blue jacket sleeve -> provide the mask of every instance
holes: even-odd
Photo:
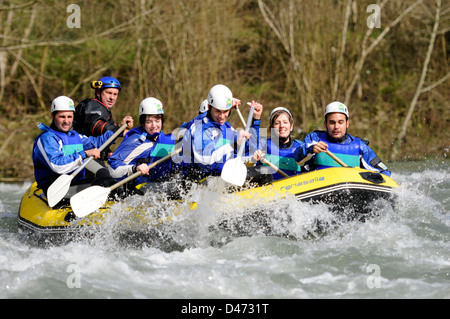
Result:
[[[70,155],[65,155],[61,148],[59,143],[59,139],[53,134],[49,133],[42,134],[37,142],[37,146],[40,153],[41,158],[43,162],[46,162],[49,168],[56,173],[60,174],[64,174],[72,172],[82,164],[82,152],[75,152]]]
[[[301,144],[301,146],[296,149],[294,154],[294,158],[297,162],[301,162],[308,154],[312,154],[313,152],[313,146],[319,142],[320,140],[318,134],[314,132],[307,134],[304,140]]]
[[[248,156],[252,156],[253,155],[255,151],[259,149],[260,139],[260,126],[261,120],[253,120],[252,125],[250,128],[249,132],[251,135],[247,143],[245,153],[244,155]]]
[[[144,152],[148,151],[148,149],[144,148],[138,152],[134,151],[141,145],[143,145],[142,141],[139,140],[139,134],[130,134],[132,135],[127,135],[111,156],[108,158],[109,169],[112,177],[119,179],[122,179],[129,175],[133,174],[133,170],[136,163],[136,158],[139,158],[142,154]],[[131,157],[131,152],[136,152],[135,153]],[[153,144],[147,143],[149,144],[145,146],[150,146]]]
[[[382,173],[388,176],[391,176],[391,173],[381,160],[371,148],[366,144],[362,141],[360,141],[361,162],[361,166],[364,168],[368,170],[374,170]]]
[[[97,149],[101,147],[114,133],[113,131],[106,131],[105,133],[101,135],[96,137],[92,136],[88,137],[84,135],[80,134],[81,140],[82,138],[83,148],[86,150],[97,148]]]

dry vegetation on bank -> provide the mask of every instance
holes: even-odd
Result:
[[[405,160],[448,154],[450,145],[449,121],[450,75],[449,63],[450,47],[450,2],[438,0],[343,1],[263,0],[191,1],[187,0],[151,1],[79,1],[81,28],[69,28],[67,22],[74,10],[67,12],[68,6],[76,1],[4,1],[0,2],[0,113],[0,178],[32,178],[31,150],[34,139],[39,133],[37,126],[39,121],[49,122],[49,104],[57,95],[67,95],[76,100],[93,95],[88,83],[104,75],[116,76],[124,86],[114,112],[116,119],[128,113],[137,118],[137,107],[141,99],[151,95],[163,101],[167,117],[165,132],[170,131],[196,115],[198,107],[212,85],[222,83],[230,87],[235,95],[244,101],[257,100],[264,104],[267,117],[273,107],[286,105],[295,115],[297,133],[322,128],[324,106],[335,99],[348,104],[351,115],[350,133],[370,140],[372,148],[385,160]],[[369,28],[367,19],[375,12],[367,9],[373,2],[380,6],[380,28]],[[235,114],[231,119],[232,125],[241,126]]]

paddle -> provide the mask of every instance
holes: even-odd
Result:
[[[344,167],[348,167],[344,162],[335,155],[332,153],[331,153],[328,149],[324,152],[332,158],[342,166]],[[301,161],[297,163],[301,166],[305,165],[305,163],[313,157],[314,153],[310,153]]]
[[[347,165],[340,159],[332,153],[331,153],[328,149],[324,152],[328,155],[338,163],[342,166],[345,167],[350,167]]]
[[[136,178],[143,174],[139,170],[137,172],[115,184],[110,187],[92,186],[87,188],[83,190],[71,197],[70,202],[73,211],[78,218],[88,215],[98,209],[106,202],[111,191]],[[166,161],[175,155],[181,152],[181,147],[173,152],[166,156],[156,161],[149,165],[149,170],[160,164]]]
[[[297,162],[299,166],[304,166],[306,162],[310,160],[313,157],[314,153],[311,153],[307,155],[304,159],[299,162]]]
[[[273,169],[280,174],[285,177],[287,177],[289,176],[278,167],[264,158],[262,158],[261,161],[265,164],[269,166]],[[240,117],[243,124],[244,125],[246,125],[243,117],[242,114],[238,108],[235,109],[237,110],[239,117]],[[250,106],[251,104],[250,102],[246,103]]]
[[[247,176],[247,169],[246,165],[242,162],[242,157],[245,147],[245,141],[243,141],[239,148],[238,152],[237,157],[229,160],[224,164],[221,174],[221,178],[227,182],[239,186],[243,185]],[[252,106],[250,110],[245,131],[249,131],[252,122],[254,107]]]
[[[240,111],[238,107],[236,107],[236,110],[245,128],[246,124],[241,112]],[[249,102],[246,104],[251,105]]]
[[[47,198],[49,206],[53,207],[62,200],[69,190],[72,179],[85,168],[85,166],[91,162],[95,157],[91,156],[79,167],[72,173],[70,175],[64,174],[58,177],[50,186],[47,191]],[[128,124],[123,124],[104,144],[103,143],[99,149],[100,153],[102,151],[110,144],[124,131]]]
[[[285,177],[289,177],[289,175],[287,174],[278,167],[266,159],[264,158],[262,158],[261,161],[265,164],[269,166],[273,169],[278,173]]]

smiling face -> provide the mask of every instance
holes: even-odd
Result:
[[[346,134],[348,126],[349,126],[349,122],[347,119],[345,114],[336,112],[328,114],[324,123],[328,133],[331,137],[336,139],[340,139]]]
[[[290,117],[286,112],[282,112],[280,115],[275,118],[274,118],[272,127],[274,130],[275,134],[281,138],[288,138],[290,134],[290,133],[293,129],[293,123],[290,122]]]
[[[211,107],[211,117],[213,121],[214,122],[218,123],[221,125],[223,125],[226,121],[228,118],[230,111],[231,110],[220,110],[213,107]]]
[[[104,105],[105,104],[108,108],[112,108],[115,104],[119,93],[119,89],[115,88],[105,88],[107,89],[103,89],[100,94],[100,99]]]
[[[163,123],[162,118],[160,115],[146,115],[146,118],[143,126],[146,132],[151,135],[152,134],[161,132]]]
[[[72,111],[56,111],[58,112],[54,112],[51,114],[53,122],[58,130],[65,133],[69,132],[71,130],[73,123],[74,116],[74,112]]]

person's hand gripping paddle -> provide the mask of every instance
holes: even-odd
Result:
[[[137,172],[109,187],[93,186],[87,188],[72,196],[70,200],[71,207],[75,215],[79,218],[86,216],[103,206],[107,200],[109,195],[111,191],[136,178],[142,175],[141,171],[137,171]],[[181,147],[171,153],[149,165],[149,169],[151,169],[170,159],[175,155],[181,152]]]
[[[70,175],[64,174],[58,177],[50,186],[47,191],[47,199],[49,207],[53,207],[61,201],[67,193],[70,187],[72,181],[74,177],[84,169],[86,165],[92,161],[94,157],[92,156],[85,160],[83,164],[79,167],[72,173]],[[106,147],[110,144],[124,131],[128,124],[124,124],[99,148],[99,152],[103,151]]]
[[[221,174],[221,178],[225,181],[232,184],[239,186],[243,185],[246,179],[247,175],[247,168],[242,159],[242,156],[245,149],[245,141],[242,142],[239,148],[238,153],[236,158],[230,159],[224,164]],[[247,132],[249,131],[252,121],[254,109],[254,106],[252,106],[249,113],[245,130]]]

